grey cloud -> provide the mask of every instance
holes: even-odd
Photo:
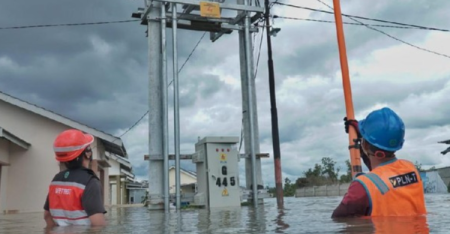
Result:
[[[147,40],[144,35],[145,27],[136,22],[132,23],[87,26],[44,28],[2,31],[0,57],[8,59],[19,66],[17,69],[5,68],[0,76],[3,91],[84,123],[95,126],[110,133],[129,126],[146,111],[148,96]],[[131,12],[141,5],[137,3],[111,2],[107,4],[90,2],[85,4],[76,3],[64,4],[64,8],[58,7],[62,2],[49,0],[39,4],[34,8],[22,8],[25,6],[30,7],[29,3],[18,1],[3,6],[3,26],[86,22],[131,19]],[[180,30],[179,50],[180,60],[184,59],[193,47],[194,39],[190,33]],[[202,98],[207,98],[214,93],[213,82],[218,79],[209,78],[197,88],[202,92]],[[97,52],[93,40],[104,43],[110,51],[108,55],[102,55]],[[19,19],[11,15],[18,9],[35,9]],[[195,95],[185,94],[182,98],[182,105],[192,104],[194,100],[188,100]],[[168,45],[170,45],[170,30],[168,30]],[[56,10],[42,6],[54,6]],[[169,49],[168,58],[171,62],[171,54]],[[196,61],[194,56],[190,62]]]
[[[318,75],[328,77],[333,77],[336,70],[339,69],[339,57],[336,36],[335,24],[313,23],[307,23],[303,21],[299,21],[294,28],[289,27],[284,30],[275,38],[273,38],[275,62],[278,73],[277,78],[282,80],[288,76],[296,75],[311,76]],[[343,3],[342,9],[344,13],[372,18],[376,18],[421,25],[439,25],[444,28],[450,27],[447,23],[442,25],[441,14],[441,6],[449,4],[446,0],[439,3],[425,1],[420,5],[411,1],[410,3],[418,7],[404,7],[408,4],[404,2],[395,2],[388,4],[385,2],[378,2],[369,8],[363,2],[353,3]],[[362,26],[357,26],[345,25],[345,32],[347,52],[349,61],[365,56],[375,49],[400,44],[399,42],[379,33]],[[398,38],[411,43],[419,45],[421,41],[425,38],[426,34],[423,30],[411,30],[399,29],[377,28]],[[296,49],[296,53],[281,56],[277,54],[277,48],[290,46],[294,37],[295,43],[305,45]],[[311,18],[317,19],[334,20],[333,15],[318,13],[313,13]],[[344,17],[344,21],[353,22],[353,21]],[[375,23],[377,22],[363,21],[365,23]],[[416,16],[421,14],[421,18]],[[268,53],[263,50],[263,54]],[[403,17],[398,18],[399,14]],[[292,22],[288,20],[285,22]]]
[[[194,105],[199,98],[204,99],[210,98],[217,92],[225,85],[222,81],[220,81],[218,76],[206,74],[203,74],[197,71],[197,74],[190,74],[186,78],[186,76],[182,79],[180,79],[180,106],[183,107]]]
[[[148,44],[144,33],[146,29],[137,22],[123,24],[0,31],[0,59],[9,58],[20,68],[1,67],[0,85],[4,91],[89,125],[111,133],[120,133],[132,125],[148,108]],[[347,140],[342,121],[345,111],[341,81],[334,78],[340,69],[334,24],[290,22],[273,41],[275,60],[278,110],[284,174],[293,177],[299,176],[323,157],[332,157],[345,170],[344,160],[348,159]],[[223,135],[240,136],[241,124],[241,91],[223,81],[216,74],[224,73],[229,77],[239,77],[238,35],[234,33],[225,36],[215,43],[210,42],[207,34],[180,75],[181,139],[183,152],[191,153],[198,136]],[[429,134],[429,125],[444,126],[448,114],[446,79],[402,84],[366,80],[356,74],[352,82],[355,110],[360,113],[379,103],[385,103],[397,109],[402,115],[411,133],[408,144],[405,154],[414,154],[410,146],[424,144],[424,148],[419,154],[427,156],[420,160],[427,164],[438,163],[430,155],[435,149],[431,141],[421,141],[419,137]],[[102,21],[130,19],[131,12],[142,6],[143,1],[71,2],[49,0],[33,3],[22,1],[6,1],[0,10],[1,26]],[[384,1],[369,4],[362,1],[343,3],[344,12],[351,14],[397,21],[446,27],[445,1],[436,2],[422,1],[418,4]],[[364,27],[345,26],[349,60],[365,60],[374,50],[400,44]],[[257,80],[261,149],[272,154],[267,72],[267,52],[263,43]],[[148,163],[140,158],[148,151],[147,139],[141,135],[148,127],[146,119],[124,137],[136,175],[147,178]],[[202,33],[179,30],[179,67],[184,62]],[[419,44],[428,35],[426,31],[386,29],[391,35]],[[273,159],[263,160],[263,169],[271,172],[264,175],[266,184],[273,181]],[[109,54],[101,54],[93,44],[93,38],[110,46]],[[172,79],[172,67],[171,32],[168,28],[168,46],[169,78]],[[173,139],[173,109],[169,109],[170,133]],[[287,76],[297,76],[296,83],[285,83]],[[332,19],[332,17],[316,13],[311,18]],[[187,161],[182,163],[182,167],[192,168],[193,164]],[[173,106],[173,93],[170,89],[170,105]],[[422,115],[419,107],[432,115]],[[311,82],[313,77],[318,79],[317,83]],[[22,16],[17,18],[17,12],[21,12]],[[409,159],[420,158],[413,155]],[[286,55],[285,51],[293,52]]]
[[[138,165],[133,165],[133,173],[134,173],[136,177],[143,177],[148,180],[148,172],[149,164],[147,160],[145,163],[137,164]]]

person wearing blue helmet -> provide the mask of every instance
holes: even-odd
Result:
[[[348,133],[348,127],[354,127],[360,141],[359,145],[362,159],[370,171],[366,174],[361,173],[356,176],[350,185],[348,191],[339,205],[334,211],[332,215],[333,218],[355,216],[405,216],[426,214],[423,185],[418,171],[413,163],[409,161],[401,159],[397,159],[395,153],[403,147],[405,132],[405,126],[401,118],[393,111],[387,107],[371,112],[365,119],[360,121],[344,119],[346,132]]]

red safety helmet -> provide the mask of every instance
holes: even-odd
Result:
[[[56,160],[60,162],[67,162],[72,160],[78,157],[85,149],[87,147],[93,142],[94,138],[91,134],[85,134],[79,130],[73,129],[68,130],[64,131],[57,136],[54,142],[54,151],[56,156]]]

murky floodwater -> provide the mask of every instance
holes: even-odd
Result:
[[[185,210],[166,214],[160,211],[148,211],[145,207],[115,208],[109,209],[107,214],[108,226],[101,229],[95,229],[83,227],[61,227],[53,229],[50,233],[375,233],[392,233],[396,234],[419,233],[450,233],[450,219],[448,215],[450,208],[450,195],[436,195],[426,194],[427,209],[429,213],[426,218],[385,218],[381,219],[361,218],[338,220],[332,220],[330,216],[335,207],[340,203],[342,197],[298,198],[285,198],[285,210],[277,210],[275,199],[267,199],[264,204],[257,209],[250,207],[244,207],[237,209],[226,209],[209,211],[203,210]],[[0,215],[0,233],[45,233],[42,213],[27,213],[29,214],[6,215]]]

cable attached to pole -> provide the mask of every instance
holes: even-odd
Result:
[[[283,198],[282,176],[281,161],[280,145],[279,138],[278,119],[277,114],[275,80],[274,66],[272,52],[272,48],[270,30],[270,13],[269,0],[265,0],[265,24],[267,27],[266,33],[267,37],[268,55],[269,86],[270,96],[271,109],[272,131],[272,139],[274,159],[275,180],[276,186],[276,195],[278,208],[282,208],[284,203]]]

